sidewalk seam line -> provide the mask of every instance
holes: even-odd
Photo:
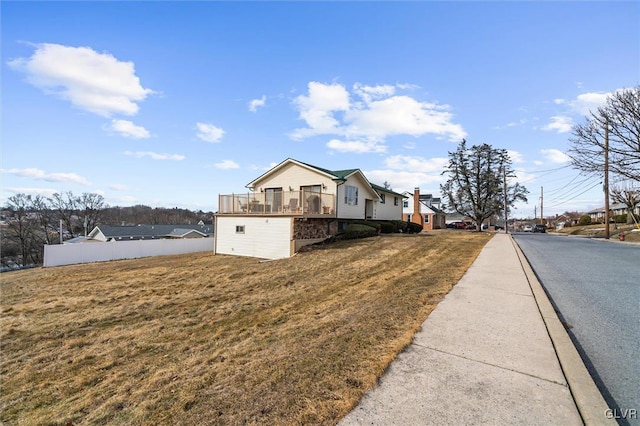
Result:
[[[498,365],[457,354],[445,351],[435,348],[417,343],[413,343],[413,345],[422,348],[463,359],[474,362],[512,372],[533,378],[545,381],[546,382],[562,386],[562,387],[569,388],[568,382],[563,383],[548,379],[535,375]]]

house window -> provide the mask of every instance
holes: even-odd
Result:
[[[380,194],[381,200],[381,204],[384,204],[385,202],[385,194]]]
[[[408,200],[404,200],[403,203],[403,208],[408,208],[409,206],[409,202]]]
[[[399,201],[398,197],[394,197],[394,206],[398,206],[399,205]]]
[[[353,186],[348,186],[348,184],[345,188],[345,204],[347,205],[351,205],[355,206],[358,205],[358,188]]]
[[[429,216],[430,215],[426,214],[424,216],[424,223],[429,223]]]
[[[245,226],[243,225],[236,225],[236,234],[244,234],[245,232]]]

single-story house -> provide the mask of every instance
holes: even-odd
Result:
[[[610,216],[623,215],[628,214],[628,209],[626,204],[620,203],[612,204],[609,206]],[[602,208],[595,209],[586,213],[591,217],[592,222],[599,222],[604,223],[605,217],[605,211],[604,207],[600,207]],[[633,210],[635,214],[640,215],[640,205],[637,205]]]
[[[105,242],[114,241],[145,240],[176,238],[204,238],[213,236],[213,225],[198,224],[194,225],[189,224],[171,225],[159,224],[161,225],[148,225],[116,226],[100,225],[95,227],[87,236],[88,240],[93,240]]]
[[[290,257],[305,245],[320,242],[340,232],[350,220],[401,220],[404,195],[371,183],[359,169],[329,170],[289,158],[247,184],[248,193],[219,195],[218,211],[215,216],[215,253],[229,254],[271,259]]]
[[[403,203],[403,221],[412,222],[422,226],[423,230],[444,229],[446,226],[446,213],[440,209],[441,199],[428,194],[420,194],[420,188],[415,188],[413,193],[405,192],[402,194],[406,197]]]

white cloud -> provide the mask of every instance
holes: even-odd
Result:
[[[525,170],[520,169],[516,169],[515,172],[515,181],[522,184],[529,182],[535,181],[538,177],[536,175],[527,173]]]
[[[447,165],[449,161],[447,158],[433,158],[429,159],[421,157],[399,155],[395,155],[387,158],[385,161],[386,166],[393,169],[404,170],[412,172],[437,173],[441,173]]]
[[[422,187],[444,183],[447,179],[438,173],[433,174],[415,171],[385,170],[368,170],[363,172],[371,182],[381,185],[384,181],[389,182],[394,191],[399,192],[408,191],[413,192],[414,187]]]
[[[308,96],[302,95],[295,98],[294,102],[300,113],[299,118],[304,120],[309,127],[302,129],[296,129],[291,136],[295,139],[301,139],[305,137],[323,134],[341,134],[339,127],[339,122],[333,115],[334,112],[345,111],[350,107],[349,94],[343,86],[335,83],[328,85],[316,82],[310,82],[308,85]]]
[[[111,123],[110,130],[120,133],[124,137],[136,139],[145,139],[150,137],[150,132],[143,127],[135,125],[132,121],[115,119]]]
[[[372,182],[380,184],[382,182],[386,181],[390,183],[395,192],[399,192],[408,191],[412,192],[415,187],[424,187],[431,186],[445,182],[446,177],[441,174],[448,163],[448,158],[427,158],[416,156],[395,155],[388,157],[385,161],[386,169],[365,171],[364,173]]]
[[[263,107],[265,106],[266,102],[266,96],[264,95],[259,99],[254,99],[249,102],[249,111],[254,112],[256,112],[258,108]]]
[[[447,137],[452,141],[459,141],[467,135],[460,125],[452,123],[452,114],[447,111],[448,106],[441,106],[431,103],[424,103],[407,96],[395,96],[384,99],[370,102],[363,109],[353,109],[347,112],[346,119],[349,123],[348,134],[373,136],[383,138],[392,135],[406,134],[416,136],[427,134],[434,134]]]
[[[612,93],[606,93],[600,92],[598,93],[587,93],[576,96],[578,97],[574,100],[569,102],[569,104],[573,110],[581,114],[586,115],[591,111],[595,112],[597,108],[605,104],[607,97]]]
[[[138,152],[125,151],[123,155],[131,156],[139,158],[148,157],[155,160],[174,160],[179,161],[187,158],[183,155],[175,154],[163,154],[147,151],[136,151]]]
[[[367,86],[360,83],[355,83],[353,87],[354,93],[358,95],[367,103],[375,99],[383,99],[390,96],[394,95],[396,90],[395,86],[387,85],[371,86]]]
[[[542,149],[540,152],[550,161],[553,163],[558,163],[560,164],[569,162],[571,160],[570,157],[563,152],[559,150],[555,149]]]
[[[197,125],[198,132],[197,137],[206,142],[215,143],[220,142],[225,132],[223,129],[219,128],[212,124],[198,122]]]
[[[337,143],[332,140],[331,145],[344,149],[348,142],[354,142],[349,149],[353,152],[360,148],[360,152],[372,152],[363,148],[362,140],[375,141],[375,146],[384,146],[385,138],[395,135],[406,135],[417,136],[432,134],[454,141],[459,141],[467,135],[461,125],[453,123],[453,115],[449,112],[450,106],[419,101],[409,96],[396,94],[397,89],[408,88],[407,85],[388,85],[368,86],[357,82],[353,87],[353,96],[356,101],[351,101],[351,96],[344,86],[336,83],[326,84],[311,81],[308,86],[308,94],[298,96],[294,101],[294,105],[300,112],[299,118],[306,122],[307,127],[294,130],[290,136],[296,140],[319,135],[333,135],[345,138],[345,142]]]
[[[19,169],[13,168],[11,169],[0,169],[2,173],[10,174],[22,177],[51,182],[66,182],[75,183],[86,186],[92,185],[86,178],[85,178],[75,173],[48,173],[40,169],[34,168]]]
[[[552,116],[550,119],[552,122],[542,127],[542,130],[549,131],[556,131],[559,133],[566,133],[572,130],[573,125],[573,121],[571,117],[567,116]]]
[[[513,163],[522,163],[524,162],[524,158],[522,154],[520,152],[511,150],[507,150],[507,154],[508,154]]]
[[[368,153],[379,153],[386,152],[386,146],[383,145],[375,141],[343,141],[336,139],[331,139],[326,145],[329,149],[341,152]]]
[[[71,102],[75,107],[103,116],[108,117],[114,114],[135,115],[139,109],[137,102],[143,101],[146,97],[154,92],[141,86],[139,77],[136,77],[134,63],[121,61],[108,53],[99,53],[88,47],[74,47],[57,44],[43,43],[35,45],[35,53],[30,57],[11,60],[7,64],[12,68],[27,74],[27,81],[47,94],[53,94]]]
[[[589,115],[590,111],[596,112],[597,108],[603,106],[606,102],[607,99],[613,92],[589,92],[578,95],[575,99],[568,100],[564,99],[555,99],[554,103],[558,105],[565,105],[569,107],[572,113],[583,115]]]
[[[240,166],[238,164],[231,160],[224,160],[221,162],[213,164],[215,168],[222,169],[238,169]]]

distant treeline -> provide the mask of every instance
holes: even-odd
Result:
[[[138,205],[123,207],[106,205],[102,196],[94,193],[84,193],[78,196],[70,192],[57,193],[50,197],[36,196],[20,193],[9,198],[0,216],[2,223],[0,230],[2,241],[0,248],[0,261],[4,270],[27,265],[37,265],[42,263],[45,244],[59,244],[61,240],[66,240],[89,233],[95,226],[102,225],[174,224],[196,224],[201,221],[210,225],[213,220],[213,212],[193,211],[181,208],[150,207],[145,205]]]

